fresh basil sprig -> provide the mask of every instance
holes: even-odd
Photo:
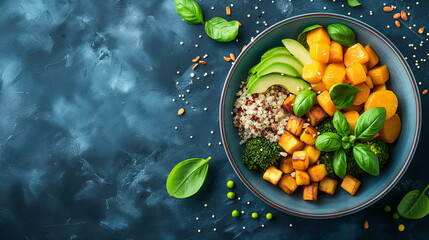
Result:
[[[379,162],[377,157],[370,149],[370,148],[365,145],[361,143],[359,143],[354,145],[353,150],[353,155],[357,163],[361,169],[370,174],[375,176],[379,175]]]
[[[347,47],[351,47],[352,45],[356,44],[356,39],[354,31],[352,30],[348,27],[342,24],[331,24],[327,26],[327,31],[331,39]]]
[[[361,5],[361,3],[357,0],[346,0],[348,1],[348,5],[352,7],[355,7]]]
[[[300,117],[309,111],[316,103],[316,97],[317,97],[315,92],[311,90],[305,90],[300,92],[297,96],[293,105],[293,110],[295,115]]]
[[[330,152],[333,151],[337,151],[341,146],[341,138],[338,134],[330,132],[326,132],[328,133],[323,133],[323,134],[317,137],[315,144],[316,148],[322,151]]]
[[[347,159],[345,151],[343,149],[339,149],[339,150],[335,152],[333,160],[333,166],[335,174],[339,177],[343,179],[346,174],[347,164],[346,158]]]
[[[386,117],[386,109],[383,107],[376,107],[368,110],[363,113],[358,119],[355,126],[354,133],[356,137],[357,140],[363,140],[368,139],[374,136],[380,131],[384,124]]]
[[[201,23],[202,24],[204,23],[202,10],[199,4],[193,0],[176,0],[174,1],[175,7],[175,9],[179,16],[186,22],[190,24],[197,24]]]
[[[341,109],[347,108],[351,106],[355,99],[358,92],[362,91],[362,90],[356,87],[349,84],[347,84],[339,83],[332,86],[329,91],[330,97],[335,105],[337,107]]]
[[[421,192],[417,190],[410,191],[410,192],[405,195],[399,204],[397,208],[398,212],[403,218],[410,219],[419,219],[424,217],[429,214],[429,199],[427,195],[426,196],[428,189],[429,191],[429,185],[427,185],[425,189]]]
[[[179,163],[173,168],[168,177],[166,183],[166,187],[169,195],[178,198],[185,198],[189,197],[193,195],[200,189],[204,182],[207,175],[209,165],[207,163],[211,160],[211,156],[206,159],[196,158],[187,159]]]
[[[315,24],[316,25],[309,26],[303,29],[303,30],[299,35],[297,39],[299,43],[300,42],[306,49],[308,46],[308,44],[306,40],[307,33],[317,28],[323,27],[321,25]]]
[[[205,22],[205,32],[206,32],[208,36],[217,41],[222,42],[229,42],[235,39],[238,34],[239,25],[238,21],[229,21],[229,22],[223,18],[219,17],[215,17]]]
[[[356,139],[357,138],[353,135],[349,135],[351,136],[346,136],[342,138],[342,145],[343,149],[348,149],[352,147],[353,147],[354,143]]]

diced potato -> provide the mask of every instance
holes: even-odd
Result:
[[[302,171],[298,170],[296,171],[295,172],[295,178],[297,185],[302,186],[302,185],[306,185],[310,184],[310,177],[306,171]]]
[[[317,138],[317,130],[313,127],[310,125],[311,126],[307,126],[303,131],[300,137],[300,140],[309,145],[314,145]]]
[[[337,42],[333,41],[331,41],[331,46],[329,56],[329,63],[341,63],[343,60],[343,49],[342,45]]]
[[[325,64],[329,62],[330,44],[331,43],[323,42],[316,42],[309,45],[309,50],[311,58],[314,60]]]
[[[344,56],[344,63],[346,67],[350,66],[356,63],[364,64],[369,61],[369,55],[365,49],[360,43],[356,43],[356,44],[348,48]]]
[[[338,182],[336,179],[328,178],[330,177],[325,177],[324,179],[320,181],[319,186],[319,190],[322,192],[332,195],[334,195],[337,187]]]
[[[387,90],[386,84],[382,84],[380,85],[375,85],[372,90],[374,92],[382,90]]]
[[[271,183],[275,185],[277,185],[277,184],[282,177],[283,172],[275,167],[273,166],[271,166],[265,171],[263,175],[263,179],[266,180]]]
[[[311,87],[314,91],[319,92],[327,91],[326,86],[323,82],[322,80],[321,82],[313,84],[311,84]]]
[[[325,85],[327,90],[330,90],[331,87],[336,84],[340,83],[344,83],[346,72],[346,70],[343,64],[344,63],[330,63],[326,68],[323,75],[322,80]]]
[[[398,105],[398,99],[396,95],[393,91],[387,90],[380,90],[370,94],[370,95],[365,103],[364,107],[365,111],[375,107],[384,107],[386,110],[386,119],[390,118],[396,113]]]
[[[322,108],[321,106],[316,104],[317,105],[314,105],[306,115],[309,119],[310,124],[315,127],[316,126],[318,125],[329,116]]]
[[[360,105],[364,103],[366,101],[370,94],[370,89],[365,83],[361,83],[355,86],[356,88],[363,90],[356,94],[356,97],[353,103],[353,105]]]
[[[367,76],[367,80],[365,82],[367,86],[371,89],[375,86],[374,85],[370,76]]]
[[[330,95],[328,91],[325,91],[317,96],[317,101],[319,104],[323,109],[329,116],[333,116],[334,114],[338,109],[333,102],[330,97]]]
[[[357,191],[358,190],[361,183],[360,181],[351,175],[346,175],[343,180],[341,184],[341,188],[342,188],[352,195],[355,195]]]
[[[296,96],[297,95],[291,94],[285,99],[282,106],[287,110],[285,111],[287,111],[292,114],[294,113],[293,110],[293,103],[295,102]]]
[[[386,120],[382,128],[379,133],[380,135],[380,139],[385,142],[390,143],[392,143],[396,141],[400,134],[402,125],[401,122],[400,118],[398,114],[394,114],[390,119]]]
[[[281,158],[279,162],[279,167],[282,172],[286,174],[288,174],[294,171],[292,160],[292,156],[288,156],[284,158]]]
[[[367,66],[365,65],[367,64],[362,64],[362,66],[364,70],[365,74],[367,74],[368,70]]]
[[[356,64],[351,65],[346,68],[346,72],[347,78],[351,83],[351,85],[357,85],[366,81],[366,75],[365,70],[362,64],[358,63],[354,63]]]
[[[328,175],[325,164],[319,164],[311,166],[310,166],[307,170],[308,173],[312,182],[318,182]]]
[[[311,165],[317,162],[322,152],[315,147],[310,145],[306,145],[303,150],[307,152],[307,157],[308,155],[310,165]]]
[[[307,169],[309,165],[309,159],[306,151],[295,151],[292,156],[293,168],[297,170],[302,170],[302,171]]]
[[[373,67],[379,62],[379,58],[377,54],[375,52],[371,47],[370,45],[366,45],[365,48],[369,56],[369,59],[367,63],[366,64],[368,68],[372,68]]]
[[[312,184],[304,186],[303,189],[303,199],[306,200],[317,200],[318,190],[318,183],[312,183]]]
[[[290,132],[286,131],[280,138],[279,140],[279,144],[287,153],[292,154],[296,151],[301,150],[304,146],[305,144],[292,134]]]
[[[292,194],[298,187],[297,183],[296,182],[295,178],[292,177],[288,174],[284,175],[283,178],[279,181],[278,185],[282,190],[288,194]]]
[[[317,28],[308,32],[306,39],[308,45],[310,45],[313,43],[320,42],[324,42],[328,43],[330,42],[330,38],[328,33],[327,32],[323,27],[318,27],[320,28]]]
[[[300,136],[303,130],[303,125],[305,122],[305,120],[304,119],[294,115],[290,115],[286,128],[286,130],[287,130],[296,136]]]
[[[383,66],[378,66],[373,68],[368,71],[368,75],[370,76],[372,80],[374,85],[379,85],[383,84],[389,80],[390,76],[388,68],[386,65],[381,65]]]
[[[349,123],[351,131],[351,134],[354,134],[354,128],[360,115],[357,111],[351,110],[353,111],[349,111],[343,114],[346,118],[348,123]]]
[[[325,69],[325,65],[322,63],[317,61],[313,61],[315,62],[308,64],[303,67],[302,72],[302,79],[303,79],[310,83],[317,83],[322,81],[322,77],[324,73]]]

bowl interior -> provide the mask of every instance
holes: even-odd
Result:
[[[221,100],[220,121],[224,144],[229,160],[239,177],[252,192],[269,204],[283,211],[304,217],[319,218],[325,218],[341,216],[365,208],[380,198],[392,188],[403,174],[408,166],[414,153],[420,132],[421,110],[419,97],[412,72],[397,48],[385,37],[377,31],[363,22],[344,16],[333,14],[318,13],[302,15],[290,18],[274,25],[259,35],[238,58],[236,63],[232,66],[225,84]],[[302,188],[292,195],[288,195],[279,188],[262,179],[261,174],[250,171],[242,164],[241,155],[244,147],[239,145],[240,139],[234,126],[231,114],[240,82],[246,78],[248,70],[259,61],[261,55],[267,50],[273,47],[282,46],[281,39],[288,38],[296,39],[302,29],[313,24],[320,24],[326,26],[333,23],[345,24],[355,31],[358,41],[364,45],[370,44],[380,57],[380,63],[388,66],[390,71],[390,79],[387,84],[388,88],[396,93],[399,100],[398,112],[402,121],[402,130],[399,139],[390,148],[390,160],[377,177],[367,176],[361,177],[362,184],[356,195],[352,196],[338,187],[336,194],[332,196],[320,192],[316,202],[302,200]]]

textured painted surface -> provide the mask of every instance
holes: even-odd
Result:
[[[279,212],[257,199],[241,184],[227,161],[223,148],[219,145],[218,104],[222,85],[230,64],[222,61],[222,56],[237,53],[259,31],[280,20],[296,14],[317,11],[326,11],[347,14],[367,22],[387,35],[408,58],[422,90],[429,87],[427,62],[420,62],[420,70],[416,67],[415,60],[427,59],[428,47],[427,36],[414,33],[421,24],[427,23],[429,3],[421,1],[417,6],[414,1],[394,1],[400,9],[410,6],[410,20],[402,25],[418,25],[412,29],[395,29],[391,16],[381,11],[383,1],[362,1],[365,5],[359,8],[341,7],[345,1],[259,1],[200,1],[206,19],[216,16],[225,17],[224,6],[233,3],[231,19],[236,19],[243,23],[238,42],[218,43],[206,37],[202,25],[189,25],[181,21],[174,11],[172,0],[156,1],[22,1],[5,0],[0,2],[0,111],[0,232],[3,239],[124,239],[229,238],[255,238],[292,237],[302,239],[312,239],[323,234],[324,238],[374,238],[381,233],[393,239],[423,239],[428,236],[428,218],[420,220],[393,220],[390,213],[384,213],[382,207],[386,204],[396,205],[403,194],[414,188],[423,189],[429,181],[427,157],[428,128],[425,122],[429,101],[423,96],[423,130],[418,151],[408,171],[396,187],[380,201],[364,211],[339,219],[323,220],[302,219]],[[191,157],[203,157],[212,156],[208,180],[197,195],[188,199],[170,198],[165,190],[165,180],[172,167],[181,160]],[[275,213],[275,221],[252,220],[248,214],[254,211]],[[235,180],[235,191],[241,200],[230,201],[226,197],[226,180]],[[191,58],[208,53],[207,64],[192,72]],[[230,212],[234,209],[242,210],[246,212],[240,219],[231,219]],[[397,227],[398,223],[405,223],[407,230],[398,235]],[[178,117],[175,112],[183,106],[187,111],[184,116]],[[361,226],[366,219],[371,227],[365,232]],[[410,42],[418,48],[409,47]]]

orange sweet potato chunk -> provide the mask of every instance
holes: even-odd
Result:
[[[331,43],[321,42],[316,42],[309,45],[309,50],[311,58],[314,60],[325,64],[329,62],[330,44]]]
[[[331,63],[326,67],[322,80],[325,85],[327,90],[329,90],[333,85],[344,82],[346,73],[346,69],[342,63]]]
[[[327,32],[322,26],[311,31],[307,34],[307,44],[310,45],[314,43],[321,42],[329,43],[330,42],[330,38],[328,33]]]
[[[346,66],[346,71],[347,79],[349,80],[351,85],[356,85],[365,82],[367,78],[366,75],[363,65],[359,63],[356,63],[347,67]]]
[[[356,44],[348,48],[344,56],[344,63],[346,67],[348,67],[356,63],[364,64],[369,61],[369,55],[365,49],[360,43],[356,43]]]
[[[356,87],[362,90],[356,94],[356,97],[353,103],[353,105],[360,105],[364,103],[366,101],[370,94],[370,89],[365,83],[361,83],[355,86]]]
[[[379,62],[379,58],[375,51],[374,51],[370,45],[366,45],[365,48],[369,56],[369,59],[367,63],[366,64],[369,69],[373,67]]]
[[[379,133],[379,138],[383,141],[388,143],[392,143],[396,141],[400,134],[402,125],[401,120],[398,114],[394,114],[390,119],[386,120],[382,128]]]
[[[333,116],[334,114],[338,109],[332,101],[331,99],[328,91],[325,91],[317,96],[317,100],[319,104],[323,109],[329,116]]]
[[[325,69],[325,64],[322,63],[317,61],[314,61],[313,63],[305,65],[303,68],[302,73],[302,78],[308,82],[311,83],[316,83],[321,82]]]
[[[368,73],[368,74],[373,82],[374,85],[379,85],[383,84],[389,80],[390,76],[388,68],[386,65],[382,65],[382,66],[375,67],[369,70]]]
[[[327,90],[326,87],[326,86],[323,82],[322,80],[321,82],[313,84],[311,84],[311,87],[314,91],[319,92],[319,91],[322,92]]]
[[[342,45],[337,42],[333,41],[332,40],[331,44],[329,56],[329,63],[339,63],[343,62],[343,49]]]
[[[396,94],[389,90],[380,90],[375,92],[371,93],[366,102],[364,107],[365,111],[375,107],[384,107],[386,110],[386,120],[392,117],[396,112],[398,105],[398,100]]]

